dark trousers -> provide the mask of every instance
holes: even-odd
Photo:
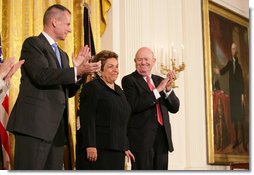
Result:
[[[17,133],[15,133],[15,146],[14,165],[14,169],[17,170],[59,170],[63,169],[64,157],[64,146],[67,141],[67,135],[66,126],[65,126],[67,122],[66,122],[65,118],[63,118],[60,123],[58,129],[54,138],[53,141],[49,142],[46,141],[41,139]]]
[[[59,146],[57,145],[53,142],[46,142],[40,139],[32,137],[25,135],[16,134],[15,137],[16,141],[15,146],[14,167],[15,170],[60,170],[63,168],[63,164],[64,146]]]
[[[97,149],[97,154],[98,156],[97,161],[93,162],[88,161],[86,151],[85,149],[83,153],[77,154],[76,160],[77,159],[76,163],[77,165],[76,166],[77,170],[124,170],[125,159],[125,155],[124,151],[105,150],[101,149]]]
[[[155,141],[153,146],[154,147],[149,150],[144,152],[133,152],[133,153],[135,157],[135,162],[132,162],[132,170],[167,170],[168,168],[168,146],[166,138],[166,134],[163,127],[161,126],[159,126],[157,130]]]

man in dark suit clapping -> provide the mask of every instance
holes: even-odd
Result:
[[[146,47],[142,47],[137,52],[135,57],[136,71],[126,76],[122,80],[122,86],[132,110],[132,115],[129,120],[128,129],[128,134],[130,149],[135,157],[136,161],[132,163],[132,170],[168,170],[168,151],[173,152],[173,146],[171,138],[171,129],[168,111],[175,114],[179,109],[180,102],[174,92],[171,88],[175,75],[174,71],[170,71],[165,79],[159,76],[151,74],[152,68],[156,60],[152,51]]]
[[[64,146],[67,142],[68,132],[68,97],[74,96],[79,87],[79,81],[83,75],[92,73],[100,69],[101,63],[88,63],[91,56],[88,46],[82,47],[77,57],[72,59],[74,67],[70,68],[67,54],[57,46],[56,42],[60,40],[64,40],[71,31],[71,12],[64,6],[57,4],[48,8],[44,14],[43,23],[43,32],[38,36],[30,37],[24,41],[21,53],[21,59],[26,60],[21,70],[21,78],[20,91],[14,107],[11,113],[7,128],[11,132],[15,134],[15,146],[14,169],[19,170],[41,170],[45,169],[50,170],[62,169],[63,163]]]

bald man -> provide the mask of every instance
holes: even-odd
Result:
[[[129,120],[128,129],[128,133],[127,131],[130,147],[130,149],[135,157],[135,162],[132,160],[132,170],[168,170],[168,151],[172,152],[174,150],[171,135],[171,126],[168,112],[174,113],[178,112],[180,104],[178,97],[175,94],[173,89],[171,88],[175,75],[174,71],[169,71],[168,75],[164,78],[152,74],[151,71],[156,61],[153,53],[150,48],[142,47],[137,52],[134,59],[136,67],[136,71],[126,76],[122,80],[122,86],[132,110],[132,114]]]

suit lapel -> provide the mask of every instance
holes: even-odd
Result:
[[[49,54],[53,57],[54,61],[56,64],[57,68],[60,68],[60,66],[55,53],[52,47],[48,41],[43,34],[40,34],[39,36],[40,40],[44,43],[44,45],[46,48],[47,52],[49,52]],[[61,57],[62,60],[63,57],[62,50],[59,48],[60,53]]]
[[[156,88],[159,84],[160,83],[158,78],[155,77],[157,76],[152,75],[151,77],[154,83],[154,84]]]
[[[63,50],[59,48],[60,53],[61,57],[62,64],[62,68],[68,68],[69,66],[68,58],[67,58],[65,53],[63,52],[65,51],[61,51]]]
[[[148,85],[146,81],[145,80],[142,75],[141,75],[136,71],[135,70],[134,75],[135,79],[137,79],[137,83],[141,85],[140,86],[144,89],[149,92],[151,92],[151,90],[150,90]]]
[[[44,47],[45,46],[47,51],[54,57],[55,57],[55,58],[57,62],[57,59],[54,51],[52,47],[48,41],[43,34],[40,34],[39,36],[40,40],[44,43]]]

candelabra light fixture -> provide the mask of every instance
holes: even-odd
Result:
[[[167,75],[170,70],[174,70],[176,74],[175,79],[175,80],[179,78],[180,71],[181,72],[185,70],[185,65],[183,57],[184,46],[182,44],[178,47],[175,47],[174,43],[172,43],[170,48],[168,49],[167,49],[162,46],[161,47],[160,51],[159,57],[157,55],[157,58],[161,58],[158,61],[159,68],[159,72],[163,75]],[[178,88],[174,80],[173,88]]]

